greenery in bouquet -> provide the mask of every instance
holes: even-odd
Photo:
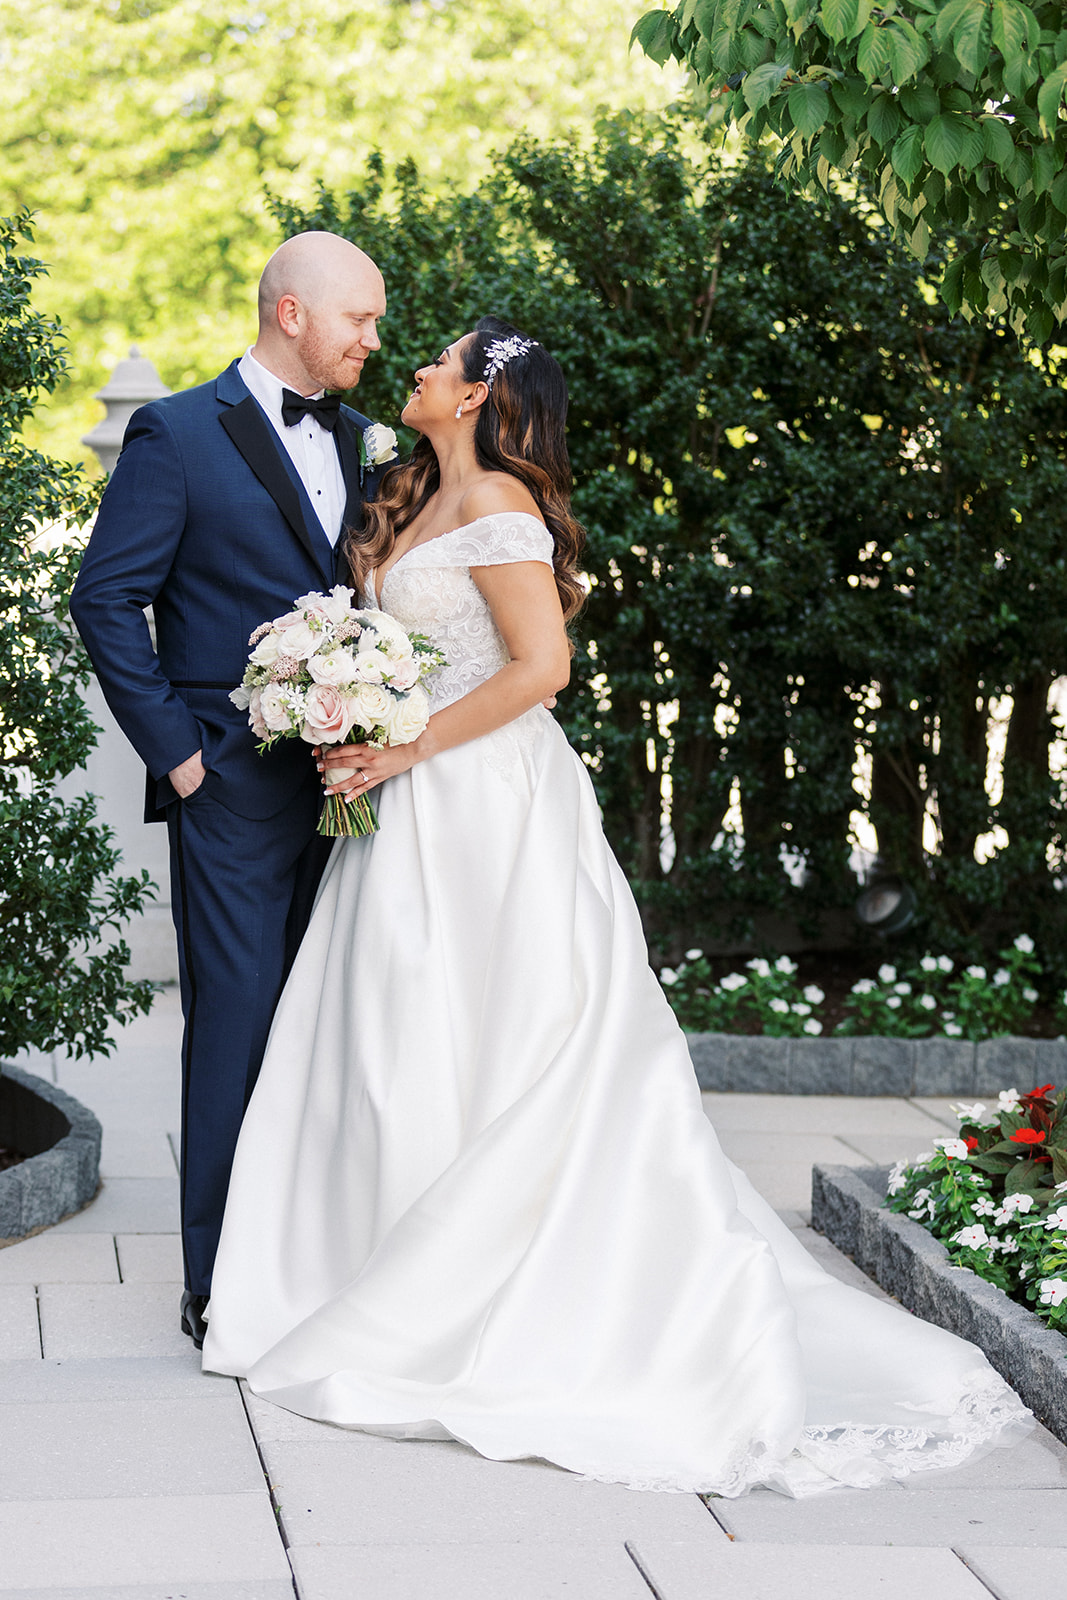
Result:
[[[952,1262],[975,1272],[1030,1308],[1051,1326],[1067,1334],[1067,1092],[1047,1083],[1021,1096],[1015,1088],[1001,1092],[992,1108],[980,1103],[958,1105],[959,1136],[935,1141],[935,1149],[891,1170],[886,1206],[917,1221],[947,1246]]]
[[[249,640],[251,652],[242,682],[229,696],[238,709],[247,710],[250,728],[260,741],[257,748],[262,755],[281,739],[298,737],[313,747],[363,743],[379,746],[412,743],[426,727],[430,712],[429,698],[420,681],[443,664],[443,655],[422,635],[409,635],[387,612],[352,608],[352,589],[337,584],[328,595],[313,592],[296,599],[293,610],[256,628]],[[331,837],[362,837],[378,829],[377,817],[366,794],[349,800],[335,793],[327,796],[317,831]],[[339,782],[356,771],[334,766],[330,777]]]
[[[844,1001],[844,1015],[833,1030],[835,1036],[876,1035],[901,1039],[937,1035],[974,1040],[1024,1032],[1038,1004],[1043,973],[1031,936],[1023,934],[1001,952],[992,970],[978,964],[959,968],[951,956],[926,954],[908,967],[882,962],[876,976],[857,979]],[[775,960],[754,957],[744,967],[715,980],[709,959],[695,948],[676,967],[662,969],[659,977],[683,1026],[692,1031],[759,1031],[778,1038],[817,1035],[827,1031],[826,996],[817,985],[800,981],[797,964],[785,955]],[[1057,1000],[1056,1019],[1067,1028],[1067,994]]]

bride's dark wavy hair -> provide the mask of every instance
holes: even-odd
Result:
[[[553,568],[565,620],[570,621],[584,603],[587,594],[577,574],[585,533],[570,511],[570,496],[573,482],[565,438],[568,392],[560,365],[537,343],[512,358],[496,372],[487,398],[479,412],[473,441],[479,466],[514,476],[530,490],[554,542]],[[439,485],[438,459],[428,438],[420,437],[407,461],[387,469],[375,500],[364,507],[364,528],[346,533],[345,554],[356,589],[361,589],[369,573],[386,558],[398,534],[414,520]],[[473,383],[485,380],[488,348],[494,341],[526,336],[500,318],[483,317],[462,349],[463,378]]]

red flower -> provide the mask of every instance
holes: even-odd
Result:
[[[1054,1090],[1054,1084],[1048,1083],[1031,1091],[1025,1098],[1030,1099],[1034,1099],[1042,1097]]]
[[[1034,1145],[1044,1141],[1046,1137],[1045,1132],[1028,1127],[1024,1127],[1017,1130],[1010,1135],[1010,1141],[1022,1144]]]
[[[977,1149],[979,1141],[976,1137],[969,1136],[964,1141],[969,1151]]]

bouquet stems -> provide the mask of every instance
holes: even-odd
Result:
[[[364,794],[347,801],[339,794],[327,795],[317,827],[318,834],[329,837],[365,837],[379,830],[379,823],[371,803]]]

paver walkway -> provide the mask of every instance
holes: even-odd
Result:
[[[201,1376],[196,1353],[176,1328],[180,1272],[174,1132],[178,1124],[177,1057],[180,1022],[175,994],[164,993],[151,1014],[122,1033],[115,1058],[86,1063],[26,1060],[96,1110],[105,1127],[102,1192],[85,1212],[0,1254],[0,1597],[17,1600],[427,1600],[847,1600],[868,1595],[895,1600],[1067,1600],[1067,1450],[1044,1432],[937,1482],[792,1501],[762,1490],[734,1502],[632,1492],[581,1481],[551,1466],[488,1463],[459,1445],[389,1442],[312,1423],[256,1401],[231,1380]],[[845,1258],[805,1226],[812,1161],[866,1164],[913,1155],[954,1124],[947,1102],[733,1095],[704,1097],[725,1147],[829,1269],[878,1293]]]

